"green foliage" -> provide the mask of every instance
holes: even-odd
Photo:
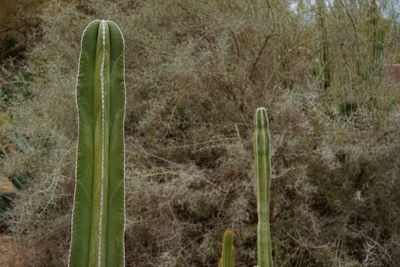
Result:
[[[71,245],[69,263],[71,267],[100,266],[109,267],[124,266],[124,225],[125,221],[124,192],[124,135],[123,128],[125,101],[123,42],[122,34],[116,24],[110,21],[95,20],[88,25],[83,34],[77,88],[77,99],[79,118],[79,135],[77,153],[76,180],[71,235]]]
[[[1,192],[0,190],[0,217],[11,207],[13,199],[15,198],[15,193],[9,192]]]
[[[222,250],[221,257],[218,267],[234,267],[235,265],[235,248],[233,244],[233,232],[229,229],[225,231],[223,238]]]
[[[9,179],[12,183],[14,188],[19,191],[20,190],[24,189],[27,183],[31,180],[32,176],[30,173],[24,173],[22,174],[16,174],[10,175]]]
[[[28,100],[33,98],[32,93],[30,90],[30,86],[33,81],[33,77],[31,73],[27,72],[19,72],[12,78],[14,79],[10,81],[1,85],[0,89],[0,98],[6,105],[11,105],[18,100]]]
[[[18,134],[12,134],[10,135],[10,139],[21,151],[25,152],[31,150],[33,150],[32,149],[28,143],[26,138],[20,133],[16,133]]]
[[[259,267],[273,267],[272,254],[271,234],[270,229],[270,194],[271,174],[270,151],[270,140],[269,125],[267,113],[264,108],[258,108],[256,111],[254,121],[254,155],[256,187],[258,222],[257,233],[257,262]]]
[[[9,175],[7,178],[11,183],[14,190],[11,192],[7,192],[9,191],[4,192],[0,191],[0,217],[4,215],[6,211],[12,207],[12,203],[16,196],[16,192],[21,192],[26,186],[26,185],[32,177],[29,172],[24,172],[26,173],[18,174],[14,173]],[[20,152],[25,153],[29,152],[32,148],[29,145],[25,137],[21,133],[13,134],[15,133],[9,135],[9,142],[17,148],[18,148]],[[10,159],[11,157],[10,153],[4,147],[0,146],[2,153],[5,159]],[[10,121],[3,124],[7,125],[11,123]],[[2,118],[7,120],[10,118],[4,117]]]
[[[20,192],[24,189],[28,181],[31,179],[31,175],[28,173],[23,173],[25,174],[18,175],[16,174],[10,175],[9,179],[11,182],[15,191]],[[0,217],[9,209],[12,207],[13,200],[14,200],[16,196],[16,192],[4,192],[0,191]]]

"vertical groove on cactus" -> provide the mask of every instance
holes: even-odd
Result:
[[[233,245],[233,234],[231,230],[227,229],[224,234],[223,239],[221,258],[219,262],[219,267],[234,267],[235,263],[235,248]]]
[[[124,183],[125,171],[125,162],[124,135],[123,131],[125,112],[125,93],[124,60],[123,56],[124,42],[122,34],[117,25],[111,21],[95,20],[87,26],[82,36],[80,60],[78,68],[77,89],[76,99],[78,111],[78,140],[75,176],[76,176],[73,208],[71,224],[71,243],[68,266],[78,267],[94,266],[105,267],[124,266],[125,259],[124,242],[125,220],[125,187]]]
[[[269,219],[270,207],[270,182],[271,178],[270,155],[270,138],[267,113],[264,108],[258,108],[255,113],[254,126],[254,147],[255,167],[256,189],[258,221],[257,236],[257,263],[259,267],[273,267],[272,254],[272,249]]]

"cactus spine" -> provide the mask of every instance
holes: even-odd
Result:
[[[68,266],[75,267],[116,267],[124,266],[124,237],[125,215],[124,172],[125,167],[124,136],[123,129],[124,125],[125,107],[124,60],[123,54],[124,43],[122,34],[117,25],[111,21],[95,20],[87,26],[82,36],[76,98],[78,110],[78,139],[76,165],[76,174],[74,198],[71,227],[71,243]]]
[[[222,252],[218,267],[234,267],[235,263],[235,249],[233,245],[233,234],[231,230],[227,229],[224,234],[223,239]]]
[[[269,142],[270,138],[267,113],[264,108],[258,108],[255,113],[254,126],[254,149],[255,167],[256,189],[258,221],[257,236],[257,261],[258,267],[273,267],[272,256],[272,251],[269,219],[270,207],[270,184],[271,178],[270,155],[270,146]]]

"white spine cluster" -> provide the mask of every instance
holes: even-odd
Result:
[[[104,140],[105,121],[105,117],[104,88],[104,68],[106,47],[105,36],[105,26],[106,23],[103,19],[101,23],[102,29],[102,43],[103,47],[102,54],[102,60],[100,77],[101,81],[101,94],[102,116],[102,149],[101,172],[101,186],[100,207],[99,230],[99,236],[98,257],[98,267],[101,267],[101,258],[102,226],[103,207],[104,187],[104,145],[105,147]]]

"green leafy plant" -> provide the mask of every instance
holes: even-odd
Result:
[[[233,245],[233,232],[229,229],[227,229],[224,234],[223,239],[222,251],[221,256],[218,267],[234,267],[235,265],[235,248]]]
[[[79,122],[74,203],[72,215],[71,238],[71,243],[69,259],[69,266],[78,267],[95,266],[104,267],[124,266],[125,257],[124,252],[125,209],[124,178],[124,166],[125,162],[124,139],[125,92],[124,75],[124,59],[123,55],[124,45],[122,33],[116,24],[110,21],[94,20],[87,26],[82,36],[81,49],[77,86],[77,101]]]
[[[13,199],[15,198],[16,194],[13,192],[6,192],[0,191],[0,217],[3,216],[4,212],[8,210],[11,207]]]
[[[0,191],[0,217],[3,215],[5,211],[12,207],[12,203],[16,196],[18,192],[19,192],[24,189],[27,183],[32,177],[30,173],[24,173],[19,175],[17,174],[10,175],[8,178],[9,180],[12,184],[12,189],[10,186],[10,189],[6,191]]]
[[[10,105],[18,99],[25,100],[32,99],[33,95],[30,87],[33,81],[33,77],[32,73],[26,72],[18,72],[11,81],[1,84],[0,89],[0,99],[4,101],[8,105]]]
[[[255,113],[254,126],[254,149],[255,167],[256,189],[258,221],[257,236],[257,262],[259,267],[273,267],[272,254],[271,237],[269,220],[270,206],[270,185],[271,177],[270,154],[270,139],[268,118],[266,110],[263,108],[258,108]]]

